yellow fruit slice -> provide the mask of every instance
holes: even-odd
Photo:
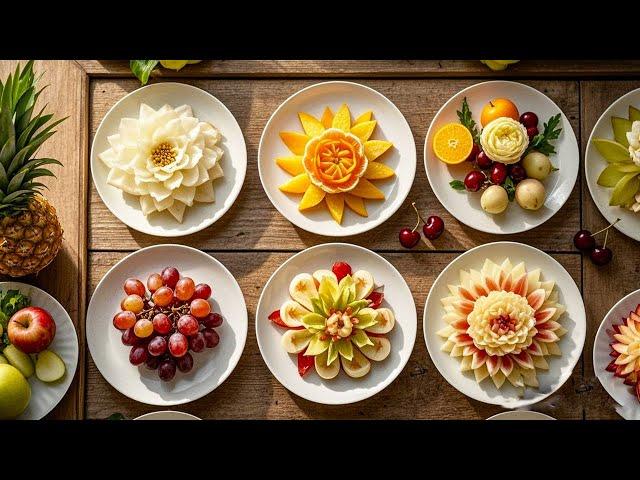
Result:
[[[370,121],[372,117],[372,111],[368,110],[356,118],[353,124],[354,125],[356,125],[365,122]]]
[[[306,135],[302,133],[296,132],[291,132],[285,131],[279,133],[282,140],[292,153],[296,155],[303,155],[305,147],[310,138]]]
[[[310,179],[306,173],[302,173],[294,177],[284,184],[280,185],[279,189],[284,192],[289,193],[299,193],[297,194],[305,193],[307,189],[310,185]]]
[[[329,107],[325,107],[325,109],[323,113],[321,118],[321,122],[325,128],[331,128],[333,119],[334,117],[333,113]]]
[[[304,173],[304,169],[301,156],[294,156],[290,157],[280,157],[276,158],[276,164],[284,170],[290,174],[294,176]]]
[[[325,201],[328,209],[331,215],[337,223],[341,224],[343,216],[344,208],[344,194],[340,193],[334,194],[329,194],[325,196]]]
[[[351,128],[351,133],[358,137],[362,142],[366,142],[371,136],[376,126],[377,121],[373,120],[374,121],[368,121],[358,124]]]
[[[445,163],[450,164],[458,164],[464,162],[470,154],[473,147],[473,139],[468,129],[460,123],[453,122],[444,125],[437,131],[434,137],[433,144],[434,152],[439,159]]]
[[[383,140],[372,140],[364,142],[365,155],[369,161],[373,161],[387,151],[393,145],[391,142]]]
[[[354,212],[363,217],[368,217],[368,213],[363,199],[347,193],[344,198],[346,203]]]
[[[376,187],[370,182],[366,178],[361,178],[355,188],[349,191],[349,193],[358,197],[369,199],[384,199],[385,197],[384,193]]]
[[[311,115],[301,111],[298,115],[303,128],[306,134],[310,137],[314,137],[321,134],[325,129],[322,123],[317,119]]]
[[[336,113],[332,121],[332,127],[342,130],[345,132],[349,132],[351,127],[351,117],[349,109],[347,105],[344,103]]]
[[[312,184],[307,188],[307,189],[304,195],[299,204],[298,209],[301,211],[315,206],[321,202],[325,198],[326,192],[320,188]]]
[[[387,166],[379,162],[370,162],[363,176],[367,179],[372,179],[374,180],[390,178],[395,174],[394,170]]]

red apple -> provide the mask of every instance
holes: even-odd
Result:
[[[55,337],[56,329],[55,321],[47,311],[38,307],[27,307],[18,311],[10,318],[7,329],[10,342],[23,352],[28,354],[41,352],[49,346]]]

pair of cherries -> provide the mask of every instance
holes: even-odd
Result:
[[[415,205],[415,202],[412,202],[412,206],[416,213],[417,217],[417,221],[416,226],[412,229],[406,227],[401,229],[399,235],[400,244],[405,248],[410,249],[416,246],[420,240],[420,234],[418,230],[421,221],[424,223],[422,230],[424,235],[427,239],[434,240],[438,238],[444,231],[444,221],[438,216],[434,215],[428,217],[426,221],[422,218]]]
[[[612,260],[613,254],[612,250],[606,246],[608,237],[609,229],[621,220],[618,218],[617,220],[608,226],[592,234],[589,230],[581,230],[576,233],[574,237],[574,244],[577,249],[589,254],[590,258],[595,265],[602,266],[606,265]],[[602,246],[596,246],[595,236],[602,232],[606,232],[604,242]]]

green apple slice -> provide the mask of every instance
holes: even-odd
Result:
[[[304,355],[311,356],[315,356],[324,353],[329,347],[330,341],[328,338],[322,339],[325,334],[318,332],[312,337],[306,350]]]
[[[632,127],[632,121],[624,118],[613,116],[611,119],[612,127],[615,141],[628,148],[629,144],[626,133],[631,131]]]
[[[3,354],[11,365],[19,370],[25,378],[31,377],[34,373],[34,365],[30,356],[23,352],[13,345],[9,345],[4,349]]]
[[[5,357],[1,354],[0,355],[0,364],[9,364],[9,363]]]
[[[601,186],[611,188],[615,187],[618,182],[627,174],[622,172],[616,168],[615,164],[610,164],[603,170],[598,178],[597,184]]]
[[[640,109],[638,109],[632,106],[629,106],[629,120],[632,122],[636,121],[640,121]]]
[[[619,143],[609,139],[597,138],[592,140],[592,142],[600,154],[609,162],[631,162],[629,150]]]
[[[49,350],[44,350],[37,355],[37,358],[35,368],[36,377],[40,380],[48,383],[57,381],[65,375],[66,369],[64,362],[57,354]]]
[[[629,173],[622,177],[616,185],[611,195],[609,205],[614,206],[626,205],[634,196],[640,188],[640,178],[637,173]]]

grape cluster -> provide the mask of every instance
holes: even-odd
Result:
[[[223,323],[223,317],[218,313],[212,312],[209,301],[212,291],[210,286],[204,283],[196,285],[190,277],[181,277],[179,271],[174,267],[166,267],[160,274],[154,273],[148,277],[146,288],[140,280],[133,278],[127,279],[124,284],[124,290],[127,295],[121,302],[121,311],[114,316],[113,323],[116,328],[122,331],[122,344],[132,347],[129,356],[130,363],[137,366],[144,363],[147,368],[158,371],[158,375],[163,382],[173,380],[177,369],[186,374],[193,368],[193,358],[190,351],[197,353],[207,348],[217,347],[219,340],[219,336],[215,329]]]

